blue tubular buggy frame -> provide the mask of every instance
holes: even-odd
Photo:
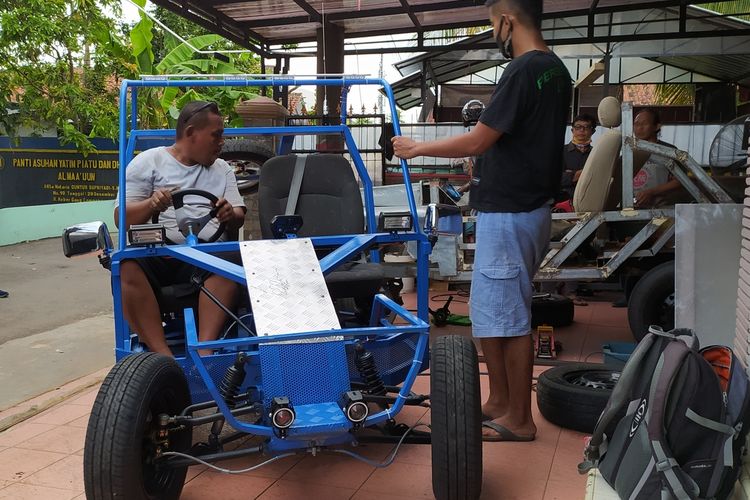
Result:
[[[125,217],[126,195],[126,167],[133,157],[139,139],[174,137],[174,130],[139,130],[137,116],[138,89],[153,87],[204,87],[333,86],[342,87],[341,120],[336,125],[232,128],[224,130],[227,136],[260,135],[281,137],[278,154],[288,154],[295,135],[342,135],[363,186],[367,228],[365,234],[311,238],[315,247],[336,247],[333,251],[320,260],[321,271],[326,275],[361,252],[370,251],[371,260],[378,262],[377,245],[414,241],[417,245],[417,316],[382,295],[376,296],[369,326],[365,327],[264,337],[244,337],[199,343],[193,310],[185,310],[186,356],[177,358],[188,379],[194,402],[214,400],[228,424],[239,431],[270,438],[266,448],[275,452],[306,447],[312,442],[319,446],[353,441],[351,421],[341,419],[317,425],[294,425],[282,440],[271,425],[244,422],[238,419],[221,396],[217,384],[240,350],[248,356],[248,379],[262,379],[261,384],[245,383],[244,387],[266,385],[262,364],[272,358],[263,354],[281,341],[300,340],[343,335],[344,340],[340,348],[351,356],[355,344],[363,341],[374,350],[381,364],[395,363],[399,366],[379,366],[390,376],[384,380],[390,387],[403,383],[394,404],[382,406],[380,411],[369,415],[362,425],[369,426],[391,420],[403,408],[418,374],[427,367],[428,335],[428,265],[432,246],[427,234],[421,229],[413,191],[405,190],[414,228],[407,233],[378,233],[374,203],[373,185],[346,121],[346,98],[351,85],[381,86],[387,95],[396,136],[401,133],[393,92],[389,84],[381,79],[340,77],[303,79],[291,78],[253,79],[229,76],[221,80],[191,80],[149,79],[124,81],[120,90],[119,181],[119,247],[111,256],[112,286],[114,298],[116,357],[118,361],[133,352],[131,332],[123,316],[119,266],[123,260],[148,257],[167,256],[181,260],[236,282],[246,288],[247,284],[243,267],[220,258],[214,254],[239,251],[239,242],[200,244],[190,240],[186,244],[155,247],[128,247]],[[394,345],[408,344],[408,363],[403,354],[395,362],[387,353]],[[395,313],[405,324],[396,326],[385,318],[386,310]],[[216,348],[222,353],[200,358],[198,349]],[[401,160],[405,187],[411,185],[409,170]],[[322,405],[308,405],[314,410],[325,410]]]

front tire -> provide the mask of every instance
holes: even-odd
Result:
[[[178,499],[183,488],[187,467],[159,470],[153,463],[156,445],[152,436],[160,414],[177,415],[190,404],[190,395],[186,379],[182,370],[172,358],[154,353],[139,353],[128,356],[116,364],[104,380],[94,403],[87,430],[84,452],[84,477],[86,497],[91,500],[119,499],[138,500],[156,499],[167,500]],[[192,440],[191,427],[170,430],[165,451],[189,452]]]
[[[475,345],[469,338],[452,335],[438,337],[432,346],[430,361],[432,453],[432,478],[434,495],[439,500],[467,500],[479,498],[482,484],[482,457],[481,406],[478,361]]]

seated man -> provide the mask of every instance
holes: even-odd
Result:
[[[680,182],[672,177],[665,165],[669,160],[663,157],[652,154],[647,161],[634,177],[633,184],[636,208],[652,208],[658,205],[660,200],[670,193],[679,190],[681,186]],[[634,135],[639,139],[674,148],[676,147],[658,139],[661,129],[660,117],[657,111],[650,107],[638,113],[634,121]]]
[[[572,126],[572,141],[564,146],[563,155],[563,172],[561,182],[561,196],[557,199],[561,202],[557,208],[563,211],[572,212],[572,200],[576,185],[581,175],[584,166],[592,148],[592,137],[596,128],[596,119],[592,116],[588,114],[581,114],[575,117]]]
[[[165,226],[168,238],[175,242],[184,242],[184,237],[178,230],[171,195],[175,190],[198,189],[210,192],[219,198],[216,204],[216,218],[208,223],[202,234],[213,234],[218,228],[217,220],[228,224],[222,239],[226,241],[228,232],[236,231],[243,225],[246,209],[238,190],[233,170],[225,161],[218,158],[223,146],[223,120],[216,103],[193,101],[184,106],[177,121],[175,142],[172,146],[149,149],[136,156],[126,169],[126,227],[149,222],[155,214],[161,213],[160,220]],[[192,275],[201,271],[182,261],[168,258],[150,258],[121,262],[122,301],[124,317],[151,351],[172,355],[164,336],[159,305],[144,268],[158,280],[189,282]],[[226,320],[225,313],[206,296],[200,294],[198,310],[198,332],[200,341],[215,340]],[[227,307],[233,307],[239,288],[237,284],[222,277],[205,273],[205,286]],[[119,223],[119,207],[116,200],[114,219]],[[203,213],[211,207],[206,206]]]

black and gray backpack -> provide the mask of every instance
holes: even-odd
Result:
[[[730,496],[739,475],[750,419],[748,385],[748,376],[730,348],[721,345],[699,349],[698,340],[692,331],[678,328],[667,333],[652,327],[626,363],[620,378],[598,422],[579,469],[582,474],[596,467],[621,498],[636,500],[675,498],[680,499],[725,499]],[[619,418],[612,436],[605,436],[605,430]]]

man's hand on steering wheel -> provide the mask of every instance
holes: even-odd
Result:
[[[232,221],[234,217],[234,210],[232,205],[224,198],[219,198],[215,205],[213,210],[217,219],[223,223],[228,223]]]
[[[149,200],[149,205],[153,213],[159,213],[163,212],[173,205],[172,196],[172,189],[160,189],[155,191],[154,191]]]

